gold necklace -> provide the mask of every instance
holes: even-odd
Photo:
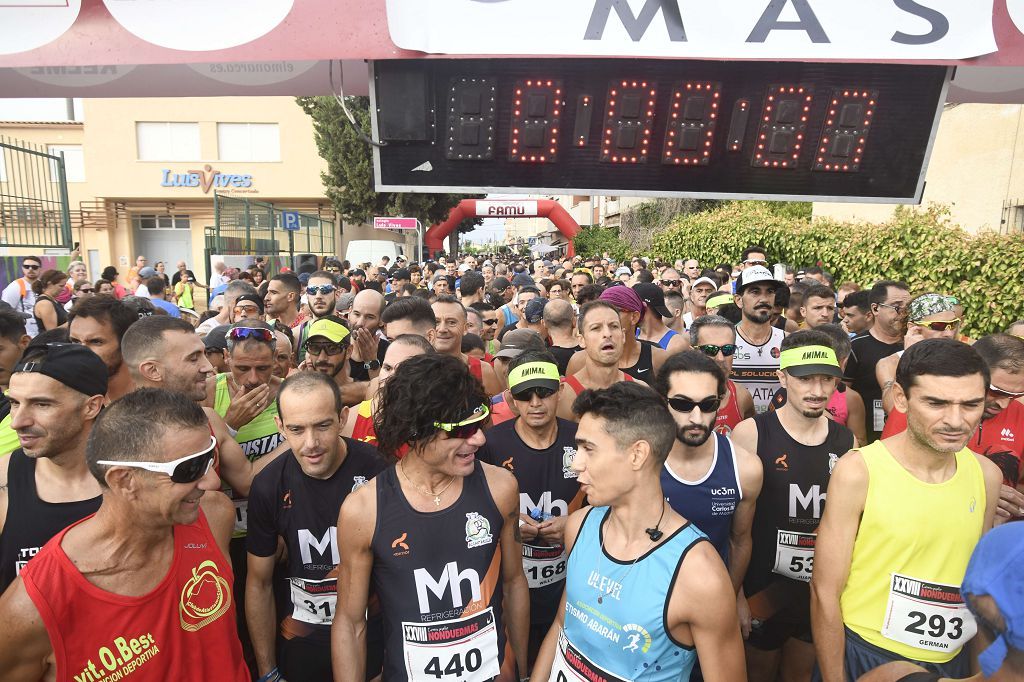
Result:
[[[440,507],[441,497],[454,482],[457,477],[452,476],[448,483],[440,490],[435,493],[421,487],[412,480],[404,469],[404,459],[398,467],[409,483],[418,491],[428,497],[432,497],[435,506]]]

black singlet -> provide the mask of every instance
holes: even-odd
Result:
[[[648,383],[652,383],[654,379],[652,348],[660,348],[657,344],[641,339],[636,339],[640,343],[641,351],[637,363],[631,367],[627,368],[620,367],[620,370],[638,380]]]
[[[477,462],[472,473],[462,481],[462,490],[454,505],[436,512],[420,512],[413,509],[402,491],[395,466],[390,467],[376,479],[377,519],[371,547],[373,555],[372,581],[381,605],[384,621],[385,653],[383,682],[437,682],[441,677],[514,680],[515,659],[506,653],[506,637],[502,611],[502,581],[500,539],[504,520],[490,492],[481,463]]]
[[[336,597],[336,567],[339,562],[336,525],[340,505],[349,494],[384,470],[386,465],[372,446],[344,437],[347,453],[339,469],[328,479],[316,479],[304,474],[291,449],[285,451],[254,478],[249,495],[247,552],[260,557],[274,556],[278,547],[278,537],[283,538],[288,550],[287,579],[293,609],[280,625],[285,638],[310,637],[325,644],[330,642],[330,625],[334,616]]]
[[[743,586],[748,599],[763,591],[771,603],[781,602],[780,606],[795,599],[804,604],[809,596],[809,582],[813,565],[813,551],[815,536],[825,505],[827,487],[832,470],[839,457],[853,447],[853,433],[847,428],[828,419],[828,433],[823,443],[812,446],[805,445],[792,438],[779,422],[778,412],[767,412],[754,416],[758,434],[757,454],[763,466],[764,479],[753,519],[751,560]]]
[[[576,453],[575,442],[577,427],[575,422],[557,419],[557,433],[554,443],[545,450],[533,449],[526,444],[515,430],[516,420],[507,421],[487,431],[487,442],[478,452],[479,460],[506,468],[514,474],[519,484],[520,513],[540,521],[550,516],[566,516],[582,507],[585,497],[580,490],[576,472],[570,468]],[[529,542],[523,541],[523,565],[530,588],[531,606],[531,623],[551,625],[555,617],[564,585],[567,556],[563,544],[552,546],[541,538]]]
[[[0,591],[4,590],[17,576],[28,561],[53,537],[68,526],[96,512],[100,506],[102,496],[74,502],[52,503],[40,500],[36,486],[35,477],[36,460],[25,455],[20,447],[10,455],[8,474],[8,498],[7,513],[3,531],[0,535]]]

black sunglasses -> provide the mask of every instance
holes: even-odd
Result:
[[[669,406],[675,411],[686,414],[692,412],[694,408],[699,408],[702,413],[710,413],[718,410],[721,403],[721,399],[717,397],[713,397],[707,398],[701,401],[695,401],[688,398],[678,397],[670,397],[668,400]]]
[[[306,342],[305,347],[306,354],[316,356],[326,352],[327,356],[335,356],[344,352],[349,344],[343,343],[328,343]]]
[[[22,267],[25,269],[33,270],[37,270],[40,269],[40,265],[36,265],[24,263],[23,262]]]
[[[532,400],[535,395],[542,400],[549,398],[557,393],[558,389],[554,388],[537,386],[524,389],[522,391],[512,392],[513,399],[517,401],[528,402]]]
[[[498,323],[496,319],[486,319],[482,322],[487,326],[492,326]]]
[[[662,279],[661,282],[662,286],[669,287],[679,287],[682,281],[677,279],[671,280]]]
[[[708,344],[696,346],[699,350],[710,357],[714,357],[720,352],[726,357],[732,356],[736,351],[738,347],[734,344],[727,344],[720,346]]]

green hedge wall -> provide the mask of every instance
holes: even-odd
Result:
[[[672,227],[654,237],[652,254],[662,259],[695,258],[710,268],[721,262],[736,263],[747,244],[765,244],[771,260],[801,266],[820,265],[835,275],[837,283],[855,281],[865,288],[881,278],[907,281],[915,295],[932,291],[953,294],[965,305],[965,332],[973,337],[1004,330],[1011,322],[1024,318],[1024,235],[969,234],[948,220],[948,210],[939,206],[917,209],[899,206],[892,219],[883,224],[848,223],[825,219],[811,220],[799,204],[787,207],[765,202],[729,202],[709,211],[680,217]]]

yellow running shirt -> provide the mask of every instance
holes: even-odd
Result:
[[[977,629],[960,596],[960,588],[971,553],[982,534],[986,507],[985,477],[976,456],[966,448],[956,453],[956,473],[947,481],[934,485],[919,480],[897,462],[881,440],[859,449],[869,472],[867,496],[853,552],[850,573],[841,597],[841,609],[845,625],[870,643],[908,659],[941,664],[953,659]]]

